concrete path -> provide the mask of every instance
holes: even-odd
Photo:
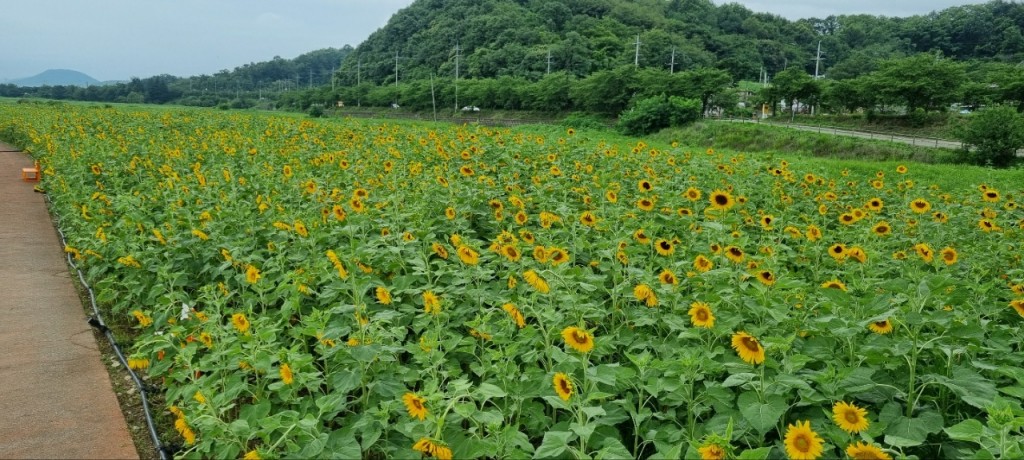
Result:
[[[63,251],[47,210],[43,195],[32,190],[35,184],[21,181],[21,168],[32,166],[31,158],[0,142],[0,458],[139,458],[135,448],[90,327],[63,257]]]
[[[864,131],[822,126],[805,125],[782,122],[766,122],[743,119],[723,119],[719,121],[762,124],[767,126],[780,127],[825,134],[895,142],[925,147],[952,149],[961,149],[963,145],[961,142],[932,138],[924,138],[888,133]]]

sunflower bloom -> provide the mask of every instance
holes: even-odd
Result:
[[[649,307],[653,307],[657,306],[658,302],[657,298],[651,287],[646,284],[638,284],[633,291],[634,296],[638,301],[643,302]]]
[[[403,402],[409,413],[410,417],[417,418],[422,421],[425,420],[428,411],[424,404],[425,403],[425,399],[411,392],[408,392],[403,395]]]
[[[252,265],[249,265],[246,270],[246,280],[251,284],[257,283],[262,276],[259,269]]]
[[[537,274],[534,270],[530,269],[523,273],[522,277],[526,282],[540,293],[545,294],[549,293],[550,288],[547,282]]]
[[[767,270],[762,270],[757,273],[757,280],[766,286],[770,286],[774,285],[776,281],[776,277],[771,271]]]
[[[674,285],[678,284],[678,278],[675,273],[668,269],[664,269],[658,276],[659,281],[663,284],[670,285]]]
[[[256,450],[250,450],[243,456],[243,460],[261,460],[262,457],[260,456],[258,451]]]
[[[572,395],[574,390],[573,385],[568,376],[569,375],[559,372],[554,375],[553,382],[554,388],[559,397],[564,401],[568,401]]]
[[[243,313],[236,313],[232,315],[231,321],[233,325],[239,332],[244,334],[248,331],[250,327],[250,323],[246,317]]]
[[[726,457],[726,452],[720,444],[712,443],[702,445],[697,449],[701,460],[724,460]]]
[[[146,315],[140,310],[133,310],[132,314],[138,322],[140,326],[145,327],[150,325],[154,322],[150,317]]]
[[[1012,301],[1011,300],[1010,305],[1020,316],[1024,317],[1024,299],[1016,299]]]
[[[866,410],[855,405],[841,401],[833,405],[833,419],[839,427],[848,433],[857,433],[867,429],[869,425],[869,421],[866,417]]]
[[[731,340],[732,346],[742,360],[750,364],[754,365],[763,363],[765,359],[765,351],[763,347],[756,338],[743,331],[734,333]]]
[[[428,314],[432,314],[436,315],[440,313],[441,309],[441,305],[440,298],[430,290],[423,292],[422,297],[423,299],[425,312]]]
[[[824,441],[811,429],[809,421],[797,421],[796,425],[790,424],[787,429],[784,440],[785,449],[788,457],[793,460],[813,460],[819,458],[823,455],[823,445]]]
[[[845,451],[849,457],[855,460],[891,460],[892,458],[889,454],[874,445],[865,443],[861,441],[856,444],[852,444],[848,445]]]
[[[919,243],[914,246],[915,250],[919,256],[924,262],[929,263],[933,262],[934,252],[931,247],[926,243]]]
[[[948,266],[957,263],[958,259],[958,253],[954,248],[950,247],[945,247],[940,251],[940,255],[944,263]]]
[[[696,327],[709,329],[713,327],[715,322],[715,318],[708,304],[704,302],[692,302],[688,312],[692,324]]]
[[[511,316],[517,327],[521,329],[521,328],[525,327],[525,319],[523,315],[519,309],[515,305],[511,303],[505,303],[502,307],[503,310]]]
[[[279,369],[279,374],[281,378],[283,383],[290,386],[293,382],[293,375],[292,371],[290,367],[287,363],[282,363]]]
[[[827,281],[821,284],[821,288],[828,289],[837,289],[846,292],[847,288],[844,283],[837,279],[832,279],[834,280]]]
[[[565,328],[562,332],[562,336],[564,340],[570,347],[579,352],[584,353],[588,353],[593,349],[594,343],[594,339],[591,333],[585,330],[572,326]]]
[[[734,206],[735,202],[732,196],[728,192],[715,189],[709,196],[709,201],[712,209],[717,210],[724,211],[728,210]]]
[[[468,265],[477,265],[479,262],[479,254],[472,249],[466,246],[459,246],[457,253],[459,257],[462,262]]]
[[[675,252],[675,248],[672,242],[664,239],[658,239],[655,243],[655,248],[657,253],[662,256],[667,256],[671,255]]]
[[[392,303],[392,297],[388,289],[382,286],[380,286],[375,289],[375,296],[379,303],[383,305],[388,305]]]
[[[873,332],[880,335],[885,335],[891,333],[893,330],[893,324],[889,318],[880,321],[876,321],[869,323],[868,328]]]
[[[698,255],[694,260],[693,265],[694,269],[701,273],[707,272],[714,268],[714,263],[709,259],[703,255]]]
[[[923,214],[931,209],[931,205],[928,201],[921,198],[919,198],[912,201],[909,206],[912,211],[918,214]]]

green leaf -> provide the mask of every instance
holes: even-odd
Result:
[[[947,435],[952,439],[960,441],[969,441],[979,444],[984,431],[984,425],[979,421],[975,419],[969,419],[955,425],[944,429]]]
[[[545,433],[542,443],[535,452],[533,458],[558,458],[566,449],[570,440],[573,436],[573,432],[563,431],[550,431]]]
[[[763,447],[755,449],[749,449],[744,451],[737,456],[737,460],[766,460],[774,447]]]
[[[611,437],[606,437],[600,444],[601,448],[595,455],[595,459],[622,459],[633,458],[634,456],[618,439]]]
[[[581,425],[577,422],[572,422],[569,427],[571,431],[575,433],[581,438],[587,441],[593,433],[596,425],[590,423]]]
[[[885,443],[898,447],[913,447],[924,443],[930,433],[936,433],[943,429],[943,419],[941,415],[935,412],[927,412],[916,418],[910,418],[902,416],[893,421],[885,433]]]
[[[489,383],[484,382],[479,385],[476,392],[478,396],[484,399],[497,398],[508,396],[506,392],[497,386]]]
[[[355,438],[350,429],[340,429],[330,433],[326,445],[326,453],[331,458],[345,459],[362,458],[363,456],[358,443]]]
[[[726,378],[726,380],[721,384],[726,388],[738,386],[745,384],[749,382],[753,379],[757,377],[757,374],[751,373],[736,373],[738,374],[733,374]]]
[[[737,404],[744,419],[755,429],[762,435],[763,435],[772,429],[788,408],[788,405],[784,398],[777,396],[769,397],[765,403],[760,402],[756,392],[744,392],[738,399]]]

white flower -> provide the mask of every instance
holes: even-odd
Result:
[[[184,321],[185,320],[189,319],[191,309],[187,304],[183,303],[180,315],[180,320]]]

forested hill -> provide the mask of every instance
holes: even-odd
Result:
[[[821,71],[833,78],[849,78],[871,71],[880,60],[929,51],[959,60],[990,60],[1020,62],[1024,57],[1024,4],[998,0],[986,4],[955,7],[927,15],[899,19],[858,14],[791,21],[776,15],[754,12],[736,3],[717,6],[709,0],[419,0],[394,15],[385,27],[375,32],[348,57],[337,76],[343,83],[354,84],[357,80],[381,84],[395,81],[396,55],[400,79],[421,80],[433,75],[454,75],[457,60],[462,78],[523,77],[534,80],[549,72],[565,71],[580,76],[633,63],[636,58],[640,67],[670,69],[674,59],[674,71],[716,66],[727,71],[736,79],[757,80],[762,68],[772,74],[794,65],[813,73],[819,39],[824,55]],[[640,43],[637,57],[637,35]]]

